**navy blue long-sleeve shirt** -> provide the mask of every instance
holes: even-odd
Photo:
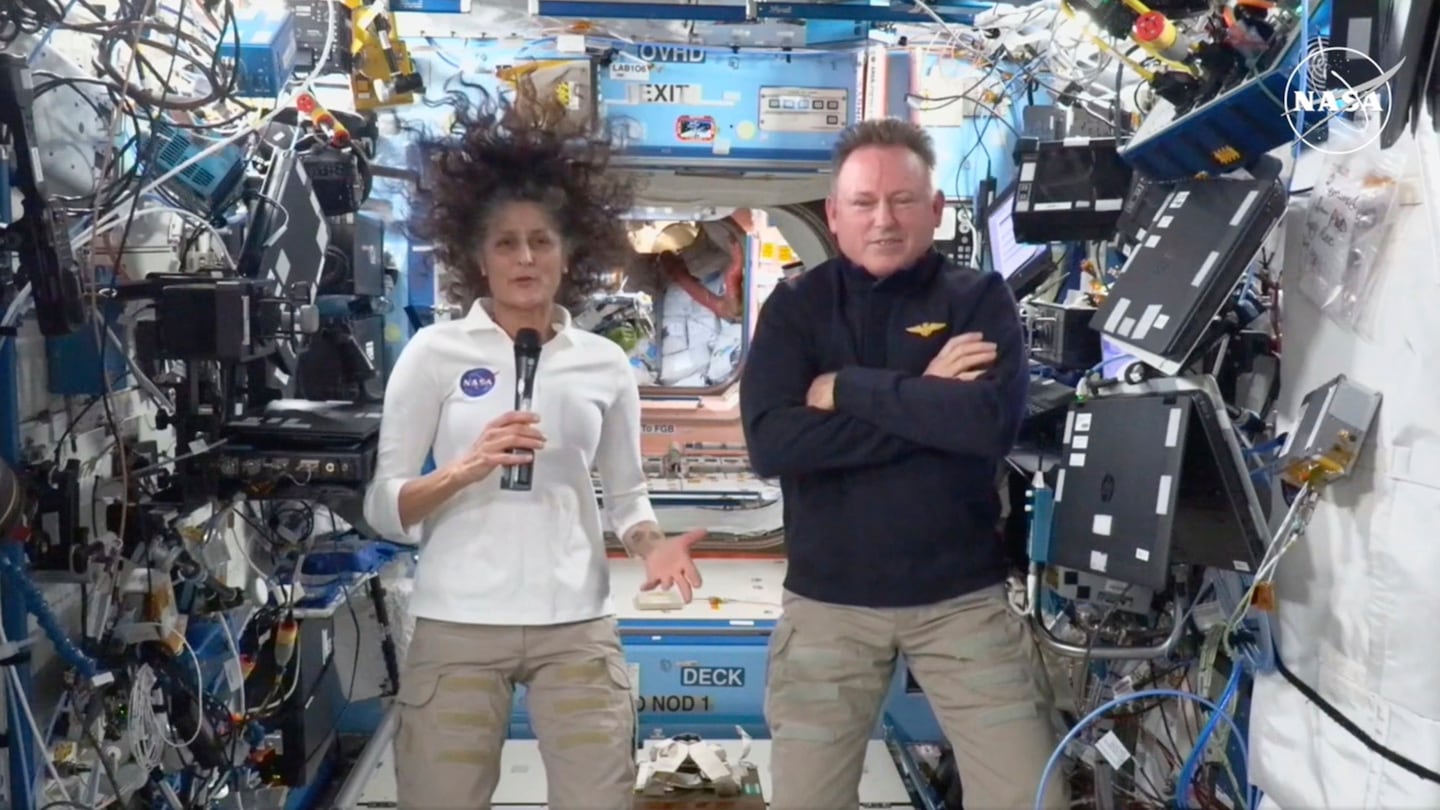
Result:
[[[996,529],[1000,509],[995,483],[998,466],[1013,445],[1023,413],[1028,377],[1026,353],[1014,298],[1000,276],[955,268],[933,251],[914,266],[879,282],[844,259],[832,260],[778,286],[763,305],[740,383],[742,418],[752,466],[758,475],[781,479],[789,563],[785,587],[801,596],[833,603],[873,607],[922,606],[1003,581],[1007,563]],[[924,370],[949,338],[976,331],[998,346],[998,360],[981,378],[970,382],[924,376]],[[805,405],[810,382],[826,372],[836,372],[835,411],[822,411]]]

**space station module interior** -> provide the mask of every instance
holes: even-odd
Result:
[[[1015,554],[1008,601],[1042,652],[1056,704],[1052,758],[1076,808],[1437,808],[1440,798],[1440,641],[1417,625],[1440,613],[1440,419],[1440,55],[1438,0],[894,0],[890,3],[568,0],[12,0],[0,4],[0,506],[0,808],[341,809],[404,807],[394,775],[395,702],[415,621],[407,609],[421,547],[380,536],[363,517],[388,373],[414,334],[465,314],[445,293],[450,271],[409,225],[428,179],[422,142],[451,131],[454,98],[482,90],[513,101],[523,81],[614,137],[613,171],[634,179],[638,197],[624,220],[634,253],[572,316],[625,351],[642,401],[641,448],[653,506],[666,533],[710,532],[693,550],[706,580],[691,602],[641,590],[644,570],[606,526],[612,596],[636,707],[637,806],[765,807],[772,791],[764,694],[768,642],[780,614],[786,556],[782,488],[750,470],[737,390],[761,306],[774,288],[840,254],[825,215],[837,137],[861,119],[903,117],[931,133],[944,209],[934,246],[962,273],[999,274],[1018,302],[1032,373],[1021,434],[996,478],[1005,513],[998,528]],[[867,749],[858,800],[864,807],[962,808],[966,775],[902,656]],[[515,695],[494,807],[546,807],[546,773],[522,689]]]

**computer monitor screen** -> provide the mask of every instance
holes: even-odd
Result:
[[[993,200],[987,216],[987,239],[991,268],[1009,282],[1012,288],[1029,282],[1035,268],[1048,260],[1050,250],[1048,245],[1020,243],[1016,238],[1013,225],[1014,187],[1012,186]]]

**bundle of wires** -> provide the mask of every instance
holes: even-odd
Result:
[[[28,51],[38,109],[57,110],[74,102],[93,110],[100,123],[75,148],[93,135],[98,151],[94,173],[76,184],[72,172],[63,186],[50,176],[51,206],[69,218],[71,244],[81,262],[83,287],[98,316],[93,318],[100,367],[108,366],[111,345],[120,345],[97,308],[121,281],[120,272],[88,273],[88,266],[121,267],[136,219],[161,214],[185,221],[182,245],[190,245],[203,230],[215,231],[237,208],[230,199],[210,210],[197,209],[170,190],[168,181],[232,143],[246,150],[271,119],[292,105],[292,96],[311,91],[316,76],[303,77],[276,99],[272,112],[260,116],[236,97],[238,77],[223,59],[222,43],[239,44],[235,0],[218,0],[201,4],[171,0],[122,0],[103,9],[86,0],[0,0],[0,48],[37,35],[35,46],[17,45]],[[198,718],[204,715],[232,752],[242,744],[244,726],[231,718],[253,716],[240,695],[238,712],[208,690],[192,649],[183,661],[166,665],[167,655],[158,652],[106,663],[127,686],[122,693],[134,713],[119,722],[119,735],[99,735],[116,742],[145,770],[161,762],[166,747],[189,749],[187,771],[203,771],[193,756],[202,733]],[[74,789],[87,790],[74,777],[61,777],[47,748],[41,761],[29,762],[15,778],[29,780],[43,770],[50,778],[44,787],[48,796],[58,792],[68,806],[89,807],[98,801],[99,780],[91,781],[85,803],[70,802]],[[211,142],[178,165],[158,168],[152,151],[160,131],[198,134]],[[95,46],[95,75],[68,68],[77,38]],[[0,324],[13,327],[26,315],[32,300],[27,286],[9,301]],[[189,721],[154,706],[155,693],[195,707]],[[124,456],[126,452],[108,391],[90,404],[101,406]],[[324,64],[336,42],[333,3],[324,4],[331,18],[320,64]],[[233,768],[220,767],[210,775],[216,789],[236,777]],[[163,400],[156,387],[129,361],[140,386]],[[118,587],[121,561],[117,555],[104,576]],[[130,500],[123,499],[117,536],[125,536]],[[113,794],[122,792],[106,756],[101,755]],[[129,466],[122,466],[122,486],[130,489]],[[102,744],[87,732],[87,743],[99,752]],[[28,716],[36,738],[48,738]],[[51,641],[68,651],[58,630]],[[234,639],[226,639],[232,653],[239,657]],[[24,694],[17,679],[12,690]]]
[[[56,202],[93,223],[123,216],[140,193],[179,211],[185,207],[163,187],[140,188],[150,171],[147,144],[159,128],[225,134],[247,131],[243,120],[253,109],[235,98],[237,75],[223,64],[220,43],[238,41],[233,4],[227,0],[216,19],[186,3],[174,9],[153,0],[125,0],[114,19],[58,23],[47,37],[60,31],[95,37],[101,78],[65,77],[37,69],[35,93],[37,99],[51,92],[67,91],[92,108],[102,120],[110,120],[111,141],[121,145],[102,161],[103,168],[93,192],[77,197],[59,197]],[[193,212],[201,222],[212,219],[219,211]],[[121,242],[129,235],[126,224]],[[155,54],[165,56],[156,64]]]
[[[1235,721],[1237,707],[1243,704],[1246,677],[1277,670],[1268,599],[1256,598],[1262,591],[1267,594],[1280,559],[1304,533],[1316,501],[1317,492],[1307,485],[1293,496],[1254,575],[1247,576],[1228,571],[1210,570],[1183,619],[1195,621],[1196,629],[1205,637],[1197,661],[1180,665],[1201,674],[1200,689],[1151,689],[1122,695],[1118,684],[1114,689],[1115,699],[1088,712],[1073,728],[1053,754],[1045,778],[1058,766],[1072,741],[1091,742],[1105,753],[1104,740],[1095,741],[1107,723],[1119,727],[1120,717],[1137,714],[1126,707],[1141,697],[1176,698],[1209,708],[1210,714],[1193,739],[1189,753],[1181,760],[1176,751],[1166,755],[1174,778],[1170,789],[1145,798],[1180,808],[1217,806],[1226,775],[1232,803],[1254,809],[1259,801],[1258,791],[1236,775],[1237,766],[1249,760],[1243,731]],[[1211,703],[1206,674],[1218,670],[1226,673],[1225,687]],[[1139,764],[1135,765],[1136,775],[1150,781]],[[1239,757],[1225,751],[1232,744],[1230,733]],[[1202,597],[1213,590],[1213,601],[1202,601]],[[1084,713],[1092,703],[1087,700],[1079,710]],[[1206,621],[1198,617],[1203,611],[1210,614]],[[1218,763],[1217,767],[1206,769],[1207,763]],[[1228,671],[1219,662],[1228,661]],[[1043,797],[1043,786],[1036,807]]]
[[[22,35],[37,33],[58,23],[63,19],[65,8],[56,0],[8,0],[0,5],[0,49],[12,44]]]

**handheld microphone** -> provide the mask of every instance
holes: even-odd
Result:
[[[532,410],[536,374],[541,350],[540,334],[535,329],[521,329],[516,333],[514,350],[516,373],[515,410],[528,411]],[[530,491],[533,479],[533,452],[527,449],[518,449],[513,452],[530,456],[532,460],[523,464],[504,467],[500,488],[515,491]]]

